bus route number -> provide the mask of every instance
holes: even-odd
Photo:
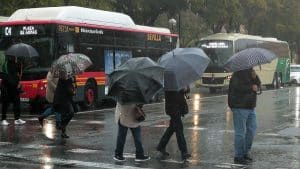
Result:
[[[69,26],[63,25],[58,25],[58,31],[61,32],[74,32],[74,28],[70,28]]]

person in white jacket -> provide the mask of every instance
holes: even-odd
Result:
[[[138,105],[134,104],[135,103],[126,104],[122,104],[118,102],[117,103],[115,113],[115,120],[118,125],[118,133],[115,152],[115,157],[114,155],[113,159],[120,162],[121,161],[125,161],[125,159],[123,156],[123,152],[127,134],[128,129],[130,129],[132,133],[132,137],[133,136],[136,149],[136,156],[135,161],[146,161],[150,159],[150,157],[145,155],[144,154],[141,137],[141,129],[140,122],[138,122],[135,118],[135,112]]]

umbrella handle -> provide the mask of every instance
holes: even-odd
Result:
[[[259,87],[257,92],[255,93],[258,95],[262,94],[262,89],[263,88]]]

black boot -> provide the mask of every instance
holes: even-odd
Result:
[[[64,138],[68,138],[70,137],[66,134],[66,130],[67,129],[63,128],[62,129],[61,137]]]
[[[161,153],[162,157],[166,157],[170,155],[169,154],[165,149],[162,149],[158,147],[156,148],[158,152],[159,151]]]
[[[191,154],[187,153],[182,153],[181,156],[183,162],[186,162],[191,156]]]
[[[40,124],[42,128],[43,126],[43,121],[45,117],[41,115],[41,116],[38,117],[39,124]]]

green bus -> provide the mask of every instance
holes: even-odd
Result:
[[[224,65],[229,58],[236,53],[244,49],[256,47],[260,48],[264,48],[274,52],[277,56],[279,57],[271,62],[271,63],[258,66],[254,68],[260,77],[263,85],[264,85],[268,88],[278,88],[282,86],[290,81],[290,63],[291,61],[289,45],[286,41],[281,41],[275,38],[257,36],[235,33],[218,33],[203,38],[195,42],[195,46],[202,48],[209,57],[210,57],[211,61],[204,74],[200,80],[195,83],[198,88],[199,86],[209,88],[209,92],[214,93],[218,89],[222,89],[228,87],[231,74],[224,69]]]

